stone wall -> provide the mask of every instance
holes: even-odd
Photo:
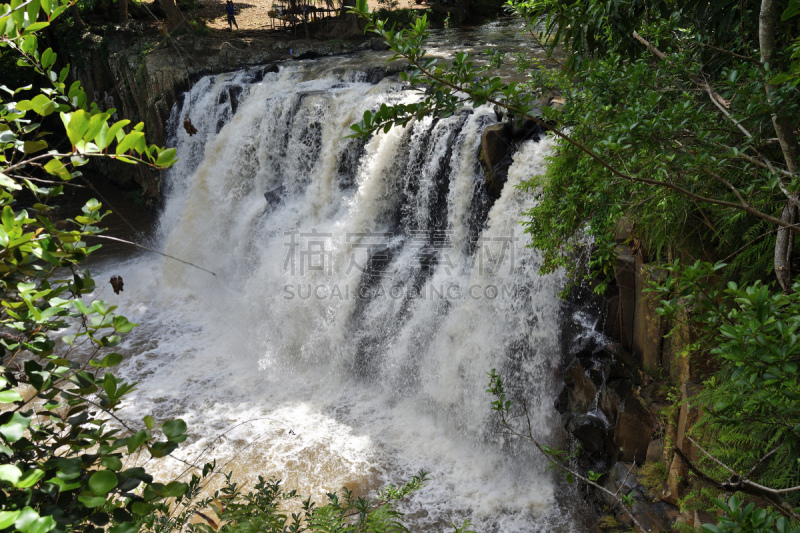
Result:
[[[562,342],[564,357],[564,387],[557,401],[565,426],[581,447],[581,468],[605,473],[601,482],[612,492],[633,493],[636,502],[632,510],[642,524],[653,531],[668,531],[675,522],[684,522],[699,528],[701,523],[712,519],[693,512],[681,514],[677,506],[687,489],[687,470],[674,451],[677,447],[690,458],[696,458],[696,450],[685,435],[701,414],[687,402],[701,390],[701,384],[712,369],[701,357],[687,357],[693,334],[683,324],[668,339],[663,337],[674,326],[657,314],[658,300],[654,293],[646,291],[651,282],[661,280],[666,274],[650,262],[631,225],[623,222],[616,233],[618,258],[615,267],[615,278],[605,296],[595,296],[588,287],[576,289],[564,308],[565,324]],[[575,321],[576,313],[589,311],[596,321],[594,331],[586,331],[585,320]],[[598,506],[609,510],[614,502],[598,493]],[[628,521],[627,515],[618,508],[612,509],[621,523]]]
[[[231,37],[224,40],[209,35],[185,34],[170,39],[133,19],[125,26],[108,25],[101,34],[86,30],[79,36],[80,44],[76,46],[63,45],[59,51],[63,55],[67,55],[72,66],[72,76],[81,81],[89,99],[103,108],[116,108],[116,119],[128,118],[134,123],[144,121],[148,142],[164,146],[166,139],[166,125],[173,105],[181,93],[188,89],[200,76],[248,68],[259,68],[279,61],[343,54],[365,49],[380,48],[381,44],[365,37],[324,41],[300,39],[292,40],[258,37]],[[160,174],[142,166],[134,166],[112,161],[95,170],[124,186],[137,183],[149,199],[158,198],[160,189]],[[320,27],[320,31],[329,31],[335,22]]]

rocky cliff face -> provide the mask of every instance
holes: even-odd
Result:
[[[632,510],[642,524],[654,531],[668,531],[676,521],[698,527],[712,518],[691,511],[681,514],[677,506],[688,489],[688,472],[675,449],[695,460],[697,452],[686,436],[699,416],[697,408],[691,407],[690,399],[701,390],[703,382],[713,370],[710,361],[695,353],[691,359],[686,354],[694,340],[687,325],[667,323],[657,312],[658,300],[647,289],[650,283],[664,275],[655,263],[649,263],[647,253],[628,224],[620,224],[616,235],[618,255],[613,283],[603,297],[593,294],[590,287],[577,288],[564,306],[564,327],[562,339],[564,386],[556,404],[566,428],[580,448],[580,460],[582,469],[605,473],[601,481],[607,489],[619,494],[634,493],[635,503]],[[598,493],[598,506],[624,523],[628,517],[614,508],[614,502]]]
[[[134,122],[143,121],[149,142],[164,145],[166,138],[166,125],[172,106],[183,91],[189,89],[194,80],[203,75],[247,68],[262,69],[275,62],[341,54],[378,47],[379,43],[363,38],[332,40],[291,40],[263,37],[237,37],[235,33],[225,39],[210,35],[185,34],[170,39],[134,20],[123,26],[108,25],[101,34],[86,29],[79,37],[79,43],[63,47],[60,54],[69,56],[73,76],[82,82],[88,97],[104,108],[116,108],[116,119],[127,118]],[[111,163],[100,172],[122,185],[139,183],[147,198],[154,199],[159,196],[160,174],[144,167]],[[327,28],[328,33],[337,29]]]

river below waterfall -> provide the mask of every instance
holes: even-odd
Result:
[[[559,362],[559,274],[539,276],[540,259],[518,221],[534,200],[514,186],[543,170],[553,144],[549,138],[529,140],[516,153],[500,198],[490,199],[478,157],[481,131],[497,120],[493,109],[482,107],[439,120],[426,119],[361,141],[344,138],[366,109],[416,98],[396,78],[374,79],[368,55],[284,63],[277,72],[257,76],[253,71],[204,77],[173,108],[171,140],[180,160],[166,178],[164,207],[147,245],[206,269],[202,270],[155,254],[101,256],[93,266],[99,280],[113,274],[124,277],[125,291],[115,296],[108,287],[99,295],[141,326],[126,336],[122,373],[139,383],[122,414],[134,418],[150,412],[158,418],[181,417],[189,424],[191,438],[175,454],[189,462],[216,460],[242,482],[273,476],[317,499],[346,485],[365,495],[387,484],[400,484],[422,469],[430,472],[431,482],[400,506],[415,531],[450,531],[449,523],[470,519],[476,532],[588,531],[576,507],[577,493],[546,469],[548,463],[528,444],[500,436],[489,407],[486,372],[495,367],[527,399],[536,436],[557,444],[559,418],[552,407]],[[166,458],[157,469],[165,479],[182,471],[185,464]],[[191,137],[179,126],[187,115],[199,132]],[[230,95],[235,95],[239,108],[232,114]]]

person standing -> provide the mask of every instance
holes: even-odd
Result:
[[[234,24],[238,31],[238,25],[235,18],[234,13],[235,15],[235,9],[232,0],[227,0],[226,7],[227,14],[230,31],[232,31]]]

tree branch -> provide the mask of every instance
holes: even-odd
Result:
[[[791,221],[781,219],[760,211],[750,206],[703,196],[692,192],[673,183],[629,175],[612,166],[605,160],[555,126],[508,103],[494,98],[482,96],[485,101],[517,114],[538,124],[578,149],[616,176],[631,182],[646,184],[673,190],[687,197],[709,204],[729,207],[746,212],[751,215],[779,226],[785,227],[789,231],[800,234],[800,228]],[[405,52],[395,51],[397,56],[405,59],[429,79],[434,81],[444,87],[472,96],[475,94],[468,88],[462,87],[440,76],[436,75],[421,64],[416,58]],[[381,36],[386,37],[385,32],[377,32]]]
[[[786,493],[800,491],[800,486],[784,489],[775,489],[758,484],[748,480],[714,457],[695,442],[692,438],[687,436],[691,443],[714,462],[732,474],[729,480],[725,482],[718,481],[702,471],[676,446],[674,450],[686,467],[699,478],[710,485],[722,491],[729,492],[742,492],[753,496],[765,498],[775,505],[778,511],[783,515],[794,520],[800,520],[800,514],[796,513],[792,507],[781,495]]]

